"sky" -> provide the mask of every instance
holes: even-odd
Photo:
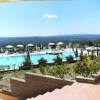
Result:
[[[13,37],[32,36],[50,36],[55,35],[74,34],[82,34],[86,33],[93,34],[100,34],[100,0],[63,0],[59,1],[55,0],[56,1],[34,1],[18,2],[4,3],[0,3],[0,37]]]

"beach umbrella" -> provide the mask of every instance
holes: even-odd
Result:
[[[58,42],[57,45],[63,45],[63,42]]]
[[[14,47],[11,45],[8,45],[5,47],[9,49],[12,48]]]
[[[55,43],[50,43],[47,45],[55,45]]]
[[[32,44],[28,44],[27,46],[31,47],[35,45]]]
[[[15,47],[23,48],[24,46],[20,44]]]

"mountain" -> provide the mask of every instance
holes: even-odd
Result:
[[[10,44],[14,45],[19,44],[26,44],[31,43],[35,44],[38,43],[42,43],[47,45],[49,42],[53,41],[57,42],[61,41],[66,43],[70,42],[74,42],[78,43],[79,41],[79,43],[93,40],[100,40],[100,34],[66,34],[64,35],[49,36],[42,36],[28,37],[0,37],[0,46],[4,46]]]

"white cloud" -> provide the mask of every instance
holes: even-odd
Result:
[[[59,16],[55,15],[49,15],[48,18],[57,18]]]
[[[49,16],[49,14],[46,14],[42,16],[44,17],[44,18]]]
[[[51,14],[50,14],[46,14],[42,16],[45,18],[50,18],[48,19],[53,18],[57,18],[59,16]]]

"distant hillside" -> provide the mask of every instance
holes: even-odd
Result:
[[[34,43],[32,44],[40,43],[47,44],[52,41],[59,42],[57,41],[61,41],[67,43],[70,41],[71,42],[77,42],[75,43],[80,42],[80,43],[85,42],[91,40],[100,40],[100,34],[73,34],[71,35],[67,35],[53,36],[48,36],[38,37],[40,36],[32,37],[5,37],[7,38],[3,37],[0,37],[0,46],[3,46],[9,44],[13,44],[14,45],[19,44],[23,44]]]

